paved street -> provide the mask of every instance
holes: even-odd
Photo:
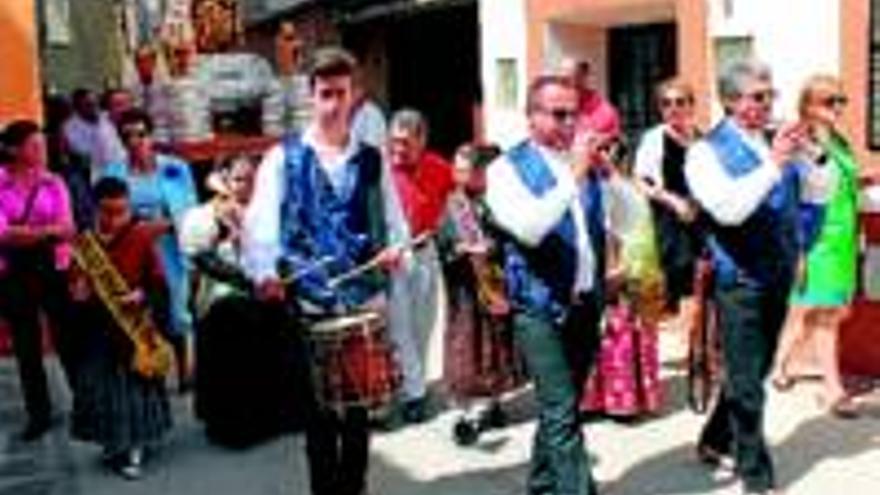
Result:
[[[7,440],[8,433],[20,425],[19,399],[10,361],[4,361],[0,367],[0,495],[109,495],[128,494],[197,495],[307,495],[301,437],[292,435],[246,451],[231,451],[209,445],[182,400],[177,400],[178,427],[166,452],[151,465],[147,479],[134,483],[121,481],[105,473],[98,464],[96,447],[69,441],[63,427],[37,445],[23,446]],[[455,414],[445,412],[426,425],[381,435],[374,442],[372,493],[380,495],[505,495],[522,494],[533,426],[533,406],[527,392],[513,402],[514,426],[483,436],[475,448],[459,448],[452,443],[449,433]],[[876,472],[880,462],[880,396],[867,396],[867,415],[856,421],[841,421],[821,417],[814,400],[814,385],[806,384],[787,396],[773,394],[768,425],[772,435],[779,477],[788,495],[865,495],[878,493],[880,482]],[[596,474],[606,495],[663,494],[738,495],[738,485],[717,481],[691,461],[692,442],[701,421],[683,406],[683,380],[677,358],[681,354],[667,338],[663,351],[670,356],[664,369],[669,397],[667,409],[661,417],[632,426],[603,421],[588,426],[591,449],[597,458]],[[56,366],[54,381],[61,382]],[[68,399],[58,394],[62,403]]]

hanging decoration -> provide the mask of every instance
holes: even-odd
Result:
[[[195,43],[199,53],[212,53],[225,52],[242,44],[243,40],[243,22],[241,9],[238,0],[192,0],[192,16],[195,33]]]

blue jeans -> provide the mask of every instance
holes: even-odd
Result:
[[[536,316],[521,314],[514,319],[516,341],[524,356],[534,382],[539,408],[539,424],[534,440],[528,487],[528,495],[595,495],[596,489],[589,469],[578,411],[582,387],[592,364],[599,342],[599,306],[593,297],[587,296],[580,303],[573,305],[564,324],[560,325]]]

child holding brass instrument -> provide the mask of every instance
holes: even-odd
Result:
[[[153,368],[157,373],[145,373],[143,367],[136,365],[136,355],[146,347],[156,353],[165,349],[166,365],[172,361],[170,346],[158,334],[158,328],[164,328],[167,312],[167,287],[154,246],[154,235],[147,226],[133,221],[127,186],[121,179],[106,178],[99,181],[94,190],[97,209],[95,230],[82,235],[93,236],[112,266],[102,266],[83,250],[82,237],[76,243],[76,267],[71,270],[70,291],[80,319],[81,367],[77,375],[72,420],[73,436],[81,440],[95,442],[103,447],[105,464],[125,479],[139,479],[143,473],[141,467],[146,448],[157,446],[171,428],[172,419],[162,368]],[[102,292],[96,286],[114,269],[127,285],[128,292],[115,297],[115,302],[98,295]],[[154,324],[147,329],[141,324],[124,325],[110,307],[115,304],[121,313],[134,316],[148,308]],[[135,326],[142,331],[129,333]],[[157,360],[161,354],[152,354]]]

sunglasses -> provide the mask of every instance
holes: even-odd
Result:
[[[839,107],[845,107],[848,103],[849,99],[844,95],[836,94],[838,95],[832,95],[822,98],[817,99],[817,103],[823,106],[828,108]]]
[[[683,96],[677,97],[665,97],[660,99],[660,107],[664,109],[673,108],[684,108],[689,106],[694,102],[691,98]]]
[[[577,111],[563,108],[551,109],[544,108],[540,110],[546,114],[552,117],[556,122],[560,123],[575,122],[577,115]]]
[[[740,96],[746,98],[757,104],[763,105],[771,103],[775,100],[777,96],[777,92],[771,88],[767,90],[759,91],[749,93],[745,93]]]

